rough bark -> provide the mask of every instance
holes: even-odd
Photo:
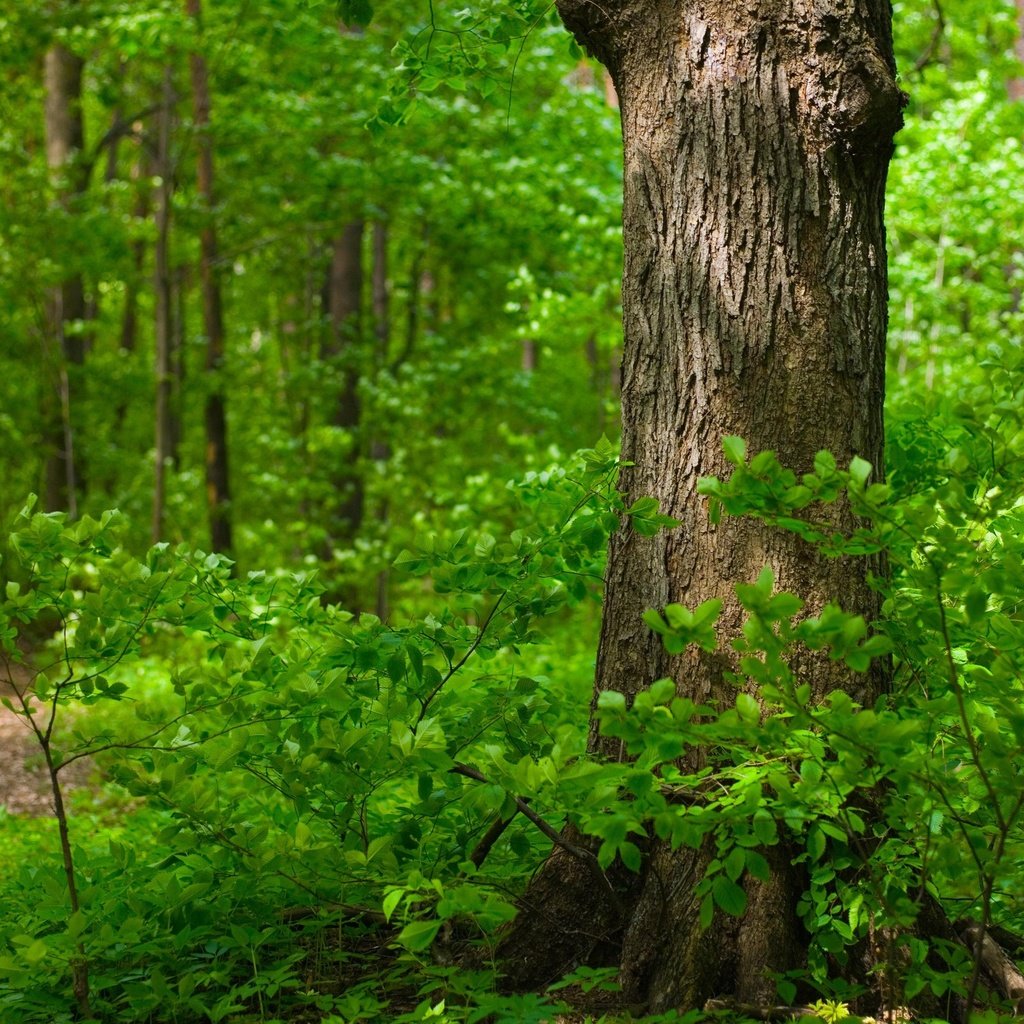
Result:
[[[563,19],[582,44],[608,65],[620,100],[624,142],[623,412],[622,487],[628,502],[651,495],[683,526],[647,539],[624,527],[611,543],[595,691],[616,690],[630,698],[661,676],[678,679],[681,692],[700,703],[735,699],[722,677],[730,666],[728,640],[742,623],[733,588],[771,565],[780,588],[800,593],[812,613],[831,600],[870,618],[878,610],[866,560],[826,560],[792,537],[745,520],[711,525],[696,484],[703,475],[728,476],[721,443],[724,435],[740,434],[753,452],[770,449],[797,472],[810,470],[816,451],[830,448],[842,464],[856,454],[881,467],[887,283],[883,215],[884,183],[902,106],[893,64],[888,3],[883,0],[679,4],[674,0],[558,0]],[[526,912],[505,946],[512,980],[532,983],[589,956],[600,942],[615,941],[626,1000],[656,1009],[702,1006],[711,996],[729,994],[744,1002],[767,1003],[775,996],[769,972],[799,966],[805,946],[794,909],[802,885],[783,848],[765,851],[776,870],[770,883],[748,883],[748,910],[743,920],[718,919],[702,934],[693,890],[709,855],[654,845],[624,922],[615,922],[585,879],[560,855],[552,857],[527,895],[526,906],[544,905],[549,919],[571,919],[576,938],[551,940],[550,920],[535,928]],[[719,654],[669,657],[641,619],[644,610],[676,602],[692,607],[714,596],[724,599]],[[807,653],[798,668],[817,694],[840,687],[869,704],[885,682],[880,676],[853,677],[826,656]],[[591,750],[615,758],[621,752],[591,732]],[[838,529],[853,527],[852,514],[839,510]],[[560,962],[536,954],[550,944]]]
[[[229,554],[232,549],[232,527],[226,401],[221,374],[225,356],[225,335],[220,283],[218,273],[218,244],[214,217],[215,193],[213,150],[210,134],[210,115],[211,103],[206,61],[199,52],[189,55],[197,158],[197,188],[205,209],[205,219],[200,235],[200,277],[206,350],[205,368],[208,380],[204,412],[206,443],[205,467],[206,471],[207,511],[212,551]],[[201,20],[201,0],[186,0],[187,13],[198,25]]]
[[[49,356],[54,397],[44,414],[49,436],[49,450],[44,471],[44,492],[47,509],[65,510],[75,517],[78,499],[84,488],[84,476],[80,458],[76,458],[78,412],[83,384],[83,366],[85,359],[85,338],[77,325],[86,318],[86,300],[82,274],[76,270],[52,289],[47,305],[47,334],[52,346]],[[84,141],[81,87],[84,61],[57,42],[47,50],[44,60],[46,161],[57,182],[60,202],[66,206],[85,190],[88,180],[87,171],[81,157]]]

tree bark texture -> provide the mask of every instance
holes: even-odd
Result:
[[[86,303],[83,279],[80,272],[73,272],[52,289],[47,305],[47,334],[53,345],[51,355],[55,398],[44,415],[50,438],[45,471],[44,492],[48,510],[67,510],[74,517],[84,480],[80,459],[75,458],[76,429],[85,355],[85,338],[73,325],[86,319]],[[56,43],[47,50],[44,60],[45,118],[45,140],[48,166],[57,179],[60,202],[66,205],[87,187],[87,172],[80,159],[84,143],[84,129],[81,102],[83,60],[61,44]]]
[[[631,697],[660,677],[672,677],[695,702],[732,704],[736,691],[722,681],[742,619],[733,588],[771,565],[779,587],[801,595],[812,614],[831,601],[871,618],[879,601],[868,585],[869,560],[826,560],[793,536],[741,519],[712,526],[696,485],[703,475],[729,476],[721,438],[740,434],[751,452],[769,449],[797,473],[810,471],[817,450],[833,450],[841,465],[857,454],[881,469],[887,284],[883,212],[885,179],[904,100],[895,81],[888,0],[762,0],[740,5],[719,0],[682,4],[678,0],[558,1],[565,25],[610,69],[620,101],[624,141],[623,424],[621,488],[629,501],[652,495],[682,526],[649,539],[624,526],[611,543],[595,691],[616,690]],[[528,910],[505,946],[513,981],[545,982],[614,940],[626,999],[656,1010],[699,1006],[716,994],[758,1004],[775,999],[771,972],[801,965],[805,945],[794,908],[803,885],[783,847],[764,851],[775,871],[770,883],[748,882],[748,911],[742,920],[719,918],[702,934],[694,891],[710,855],[652,845],[624,921],[616,921],[578,865],[559,851],[538,875],[524,905],[546,909],[533,930]],[[715,596],[724,600],[718,653],[670,657],[642,620],[643,611],[676,602],[692,607]],[[837,687],[870,704],[885,683],[879,675],[855,677],[825,655],[805,653],[796,668],[818,696]],[[624,756],[592,727],[591,749],[609,758]],[[551,924],[571,919],[573,936],[551,939]],[[850,510],[838,510],[836,528],[856,526]]]
[[[212,551],[229,554],[232,549],[232,528],[226,403],[223,384],[220,378],[225,356],[225,338],[221,291],[218,270],[218,246],[214,216],[215,196],[213,151],[210,129],[211,103],[206,60],[199,52],[189,55],[197,157],[197,189],[205,207],[205,219],[200,235],[200,273],[206,353],[207,392],[204,410],[206,445],[205,462],[208,518]],[[202,13],[201,0],[186,0],[187,14],[199,25]]]

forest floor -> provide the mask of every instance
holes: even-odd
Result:
[[[35,817],[50,816],[54,814],[50,782],[39,745],[24,718],[0,704],[0,808],[5,808],[9,814]],[[86,787],[94,770],[87,758],[75,762],[59,775],[65,790]],[[0,680],[0,697],[9,697],[17,703],[9,686]],[[15,678],[16,685],[23,686],[26,680]],[[20,666],[11,665],[12,672],[17,673]]]

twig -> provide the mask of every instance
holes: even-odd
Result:
[[[590,851],[569,841],[533,810],[525,799],[515,794],[511,794],[519,812],[530,821],[549,839],[557,846],[587,866],[595,880],[604,891],[615,913],[621,920],[624,916],[624,909],[609,879],[600,866],[596,856]],[[492,784],[490,780],[480,772],[468,765],[457,763],[448,771],[484,784]]]
[[[936,15],[936,23],[932,35],[928,44],[913,66],[913,72],[920,72],[932,62],[936,50],[945,30],[945,22],[944,15],[938,0],[932,0],[932,5]]]

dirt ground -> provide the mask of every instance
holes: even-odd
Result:
[[[38,743],[24,719],[0,705],[0,807],[5,807],[9,814],[37,817],[53,815],[53,808],[49,779]],[[84,759],[69,766],[60,776],[62,783],[67,790],[87,785],[93,768]],[[11,688],[3,678],[7,671],[0,666],[0,697],[8,697],[18,707]],[[14,681],[23,686],[25,680],[23,676]],[[12,670],[17,671],[19,666],[12,666]]]

